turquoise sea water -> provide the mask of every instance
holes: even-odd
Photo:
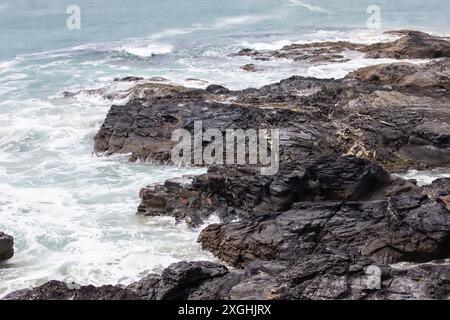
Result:
[[[383,29],[415,28],[439,34],[450,34],[448,1],[390,1],[322,0],[318,1],[278,0],[217,1],[213,0],[132,0],[128,1],[46,0],[0,0],[0,229],[14,236],[16,241],[16,256],[0,266],[0,296],[12,290],[36,285],[52,279],[98,284],[130,282],[152,271],[157,271],[175,261],[189,259],[212,259],[195,244],[197,232],[173,223],[171,219],[144,219],[135,216],[139,189],[145,185],[195,170],[128,164],[125,157],[99,158],[93,155],[93,138],[112,102],[99,95],[79,95],[72,99],[64,98],[62,92],[107,87],[112,91],[124,88],[111,80],[116,77],[134,75],[147,77],[160,76],[180,84],[203,87],[209,83],[217,83],[233,88],[263,85],[295,74],[322,77],[342,77],[348,72],[362,66],[381,62],[354,56],[347,63],[312,66],[288,61],[262,62],[264,73],[245,73],[239,68],[251,60],[229,56],[243,47],[268,49],[299,41],[349,40],[357,42],[387,41],[393,38],[382,34]],[[381,8],[381,30],[367,30],[367,7],[374,4]],[[68,5],[79,5],[82,29],[72,31],[66,27]],[[189,77],[204,81],[189,81]]]

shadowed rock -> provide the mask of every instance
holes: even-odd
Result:
[[[14,254],[14,242],[13,237],[10,236],[2,232],[0,232],[0,261],[6,260],[12,258]]]

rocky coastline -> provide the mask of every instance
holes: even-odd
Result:
[[[280,168],[275,176],[262,176],[254,166],[210,166],[206,174],[171,179],[160,185],[150,185],[140,191],[140,203],[137,213],[146,216],[171,216],[194,227],[202,225],[213,214],[222,222],[204,227],[198,239],[203,249],[212,253],[223,262],[177,262],[159,274],[152,274],[128,286],[82,286],[51,281],[39,287],[10,293],[5,299],[140,299],[153,300],[168,299],[450,299],[450,179],[438,179],[428,186],[420,187],[415,181],[394,177],[392,173],[415,169],[450,168],[450,40],[415,31],[396,31],[399,38],[393,42],[364,45],[345,42],[292,45],[273,51],[242,50],[237,55],[253,57],[255,61],[284,58],[315,63],[344,61],[346,51],[358,51],[371,58],[428,59],[420,64],[401,61],[362,68],[350,73],[342,79],[328,80],[296,76],[263,87],[234,91],[218,85],[211,85],[203,90],[156,82],[138,83],[128,91],[129,101],[123,106],[113,105],[95,139],[95,153],[104,155],[131,154],[130,161],[168,163],[174,143],[171,139],[172,131],[181,128],[193,132],[193,121],[202,120],[204,128],[233,129],[280,129]],[[12,257],[12,238],[0,233],[0,260]],[[142,81],[142,78],[128,77],[117,81]],[[257,66],[246,69],[257,72]]]

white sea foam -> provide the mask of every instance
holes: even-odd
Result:
[[[421,186],[429,185],[434,181],[441,178],[450,178],[450,172],[447,170],[435,170],[425,171],[409,170],[408,172],[394,175],[401,177],[405,179],[412,179],[416,180],[418,185]]]
[[[252,43],[245,41],[241,43],[241,46],[250,49],[263,51],[264,50],[278,50],[286,46],[293,44],[293,41],[285,39],[286,40],[279,40],[272,42],[258,42]]]
[[[311,11],[315,12],[330,13],[329,11],[317,6],[312,5],[300,0],[288,0],[290,6],[301,7],[305,8]]]
[[[340,41],[347,41],[355,43],[366,44],[371,44],[381,42],[391,42],[397,40],[400,36],[389,34],[384,33],[383,30],[354,29],[353,29],[349,30],[342,31],[334,30],[320,30],[316,32],[308,34],[304,36],[297,43],[313,42]]]

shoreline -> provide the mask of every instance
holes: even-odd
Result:
[[[26,289],[6,295],[6,299],[90,298],[97,299],[215,299],[233,298],[284,299],[395,298],[396,287],[391,287],[393,279],[404,279],[407,284],[414,275],[425,277],[418,287],[411,287],[410,297],[432,297],[427,289],[433,277],[443,277],[450,269],[450,265],[424,266],[430,261],[449,257],[450,223],[444,217],[449,207],[450,179],[441,179],[429,186],[417,187],[413,182],[391,177],[392,170],[425,169],[450,166],[450,150],[445,135],[450,125],[445,106],[449,106],[449,41],[410,31],[394,43],[370,46],[380,58],[383,53],[433,59],[431,63],[417,66],[401,63],[368,67],[356,70],[340,80],[294,77],[256,89],[233,91],[217,86],[203,90],[157,83],[139,84],[132,88],[130,101],[123,106],[112,106],[95,140],[95,151],[109,154],[132,153],[131,160],[167,161],[172,147],[169,134],[179,126],[187,128],[193,119],[201,119],[212,127],[224,129],[239,123],[247,128],[260,127],[264,124],[283,128],[281,170],[277,176],[270,178],[258,176],[251,167],[233,168],[209,167],[208,173],[193,177],[190,185],[179,179],[168,180],[165,184],[142,188],[138,213],[148,216],[168,215],[196,226],[215,213],[221,218],[221,223],[208,226],[201,233],[199,239],[203,247],[237,269],[232,271],[219,264],[204,262],[181,262],[167,268],[162,275],[151,275],[129,286],[71,287],[52,281],[37,289]],[[282,48],[284,57],[310,59],[313,44]],[[325,50],[319,43],[319,59],[335,58],[340,51],[355,47],[345,43]],[[381,288],[370,288],[367,269],[373,265],[385,272],[379,277]],[[402,261],[419,263],[405,274],[389,265]],[[263,54],[263,59],[278,58],[279,52]],[[415,225],[419,216],[430,225]],[[301,246],[296,241],[292,237],[301,237]],[[450,293],[446,291],[435,298],[441,298]],[[217,119],[216,114],[225,115],[225,119]],[[362,240],[356,235],[366,231]],[[431,225],[437,222],[444,228]],[[361,221],[353,215],[363,216]],[[391,233],[384,228],[397,230]]]

